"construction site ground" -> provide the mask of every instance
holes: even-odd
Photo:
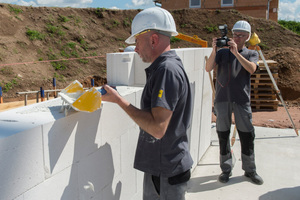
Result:
[[[41,86],[46,90],[53,89],[52,80],[56,77],[57,89],[63,89],[74,80],[78,80],[86,87],[90,87],[92,77],[95,81],[95,86],[106,84],[106,54],[117,52],[129,45],[124,42],[130,35],[132,18],[141,10],[113,10],[102,8],[68,8],[46,7],[25,7],[0,3],[0,19],[1,25],[0,36],[0,83],[3,89],[3,97],[4,103],[20,101],[24,101],[24,96],[15,94],[19,92],[30,91],[39,91]],[[300,105],[300,36],[282,27],[276,22],[250,17],[233,10],[216,10],[185,9],[181,10],[170,10],[176,22],[178,32],[191,36],[195,35],[204,40],[208,41],[208,46],[211,46],[212,38],[221,36],[217,26],[223,24],[227,24],[229,28],[227,36],[232,37],[231,29],[236,21],[243,19],[249,21],[252,26],[252,32],[256,32],[261,40],[260,46],[266,59],[276,61],[279,66],[277,84],[293,118],[296,127],[300,127],[299,109]],[[253,121],[255,126],[261,126],[283,128],[291,128],[291,124],[287,117],[286,110],[279,105],[277,111],[258,111],[253,113]],[[190,42],[172,39],[172,48],[178,48],[201,47]],[[28,99],[35,99],[36,95],[29,95]]]

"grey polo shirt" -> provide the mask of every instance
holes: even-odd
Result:
[[[187,132],[190,125],[192,102],[192,96],[189,81],[180,59],[177,55],[175,51],[169,51],[164,53],[160,56],[145,70],[147,79],[143,92],[141,102],[141,109],[150,110],[155,107],[162,107],[172,111],[173,113],[169,125],[163,138],[157,139],[141,129],[140,132],[135,157],[134,168],[153,175],[158,176],[170,177],[186,171],[192,167],[193,162],[189,150]]]
[[[215,102],[234,102],[241,105],[250,105],[251,83],[251,79],[250,81],[251,74],[246,70],[244,68],[233,54],[232,54],[229,49],[220,49],[217,53],[215,60],[218,66],[217,72],[216,85],[216,91]],[[245,47],[241,50],[239,52],[242,56],[251,62],[255,62],[258,68],[259,54],[254,50],[250,50]]]

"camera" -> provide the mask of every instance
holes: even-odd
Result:
[[[229,38],[227,36],[228,28],[227,30],[227,26],[225,23],[224,25],[220,25],[219,28],[219,29],[221,33],[222,37],[217,39],[216,46],[220,48],[224,47],[225,46],[229,46],[228,44]]]

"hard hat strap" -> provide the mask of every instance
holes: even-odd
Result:
[[[158,30],[153,30],[160,34],[167,36],[167,37],[171,38],[172,34],[172,33],[164,31]]]

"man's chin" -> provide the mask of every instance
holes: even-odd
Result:
[[[145,63],[151,63],[151,62],[141,57],[142,61]]]

